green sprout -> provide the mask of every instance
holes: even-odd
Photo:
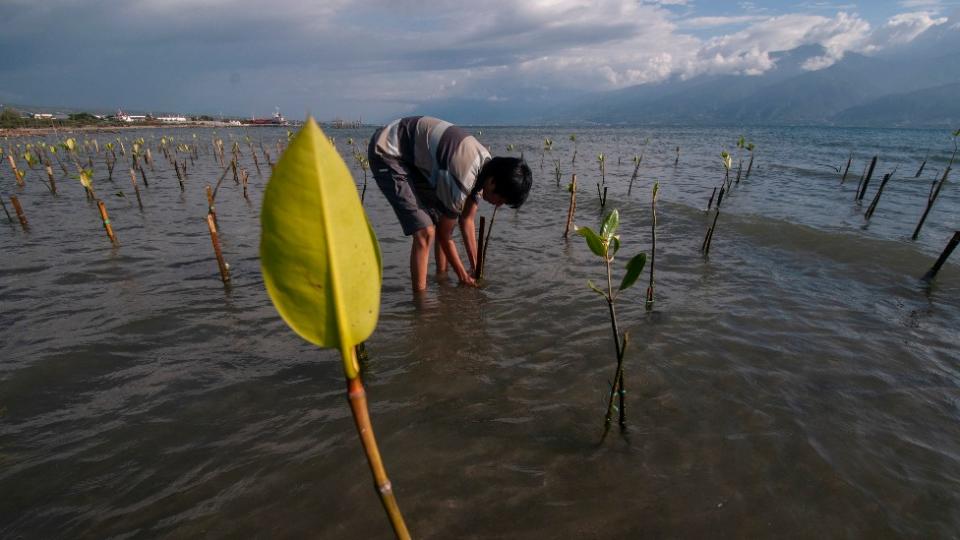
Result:
[[[614,404],[614,397],[618,396],[619,421],[621,428],[625,428],[625,410],[624,403],[625,393],[623,381],[623,360],[628,338],[627,334],[621,335],[615,309],[615,302],[621,292],[631,287],[638,280],[646,262],[646,253],[640,253],[628,260],[626,270],[616,291],[613,288],[612,268],[614,259],[621,246],[620,236],[615,234],[619,224],[619,211],[615,209],[604,217],[598,234],[588,227],[576,227],[576,233],[584,237],[590,250],[604,261],[606,268],[607,287],[605,291],[588,279],[588,286],[607,301],[614,338],[617,365],[614,379],[610,392],[605,417],[604,436],[608,430],[612,419]]]

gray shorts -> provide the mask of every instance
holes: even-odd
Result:
[[[392,207],[402,227],[404,234],[408,236],[419,230],[436,224],[441,216],[440,203],[428,181],[420,171],[415,167],[395,158],[380,155],[375,148],[375,142],[380,130],[372,136],[368,151],[368,157],[371,170],[377,184]]]

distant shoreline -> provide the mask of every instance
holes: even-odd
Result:
[[[262,126],[239,125],[232,125],[226,122],[212,121],[202,121],[197,122],[170,124],[145,124],[98,126],[54,127],[0,128],[0,137],[17,137],[39,135],[47,135],[59,133],[107,133],[141,129],[160,129],[171,128],[175,129],[192,128],[229,128],[260,127]]]

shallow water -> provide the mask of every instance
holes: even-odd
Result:
[[[960,192],[948,182],[916,243],[909,241],[935,171],[944,169],[953,143],[942,131],[773,128],[745,132],[757,146],[754,170],[726,196],[709,259],[700,254],[710,192],[723,178],[719,150],[734,150],[738,132],[729,129],[483,128],[479,138],[501,155],[511,143],[523,150],[535,173],[534,191],[522,210],[501,209],[496,218],[482,290],[459,289],[452,281],[432,282],[426,300],[414,302],[409,291],[409,243],[373,182],[365,201],[384,254],[383,303],[364,376],[381,451],[412,533],[421,538],[852,537],[951,537],[960,529],[960,377],[956,329],[960,323],[960,265],[948,262],[932,287],[918,281],[959,226]],[[33,171],[19,190],[6,166],[0,173],[0,194],[20,196],[32,227],[0,226],[0,538],[261,537],[385,538],[390,535],[351,421],[338,356],[303,343],[279,319],[265,294],[257,256],[260,199],[266,178],[257,175],[244,146],[243,163],[252,173],[249,203],[228,177],[216,203],[225,255],[233,270],[233,285],[221,286],[206,227],[204,187],[220,174],[212,156],[202,152],[182,192],[157,151],[141,214],[124,173],[111,183],[98,163],[95,187],[107,204],[121,247],[111,249],[96,212],[75,180],[60,178],[61,196],[50,197]],[[607,208],[620,209],[623,246],[615,275],[629,255],[650,249],[650,182],[660,180],[655,309],[644,309],[645,276],[617,302],[621,325],[631,336],[626,368],[628,431],[600,441],[607,388],[615,365],[606,305],[585,283],[604,279],[603,266],[579,239],[561,240],[569,194],[554,181],[551,159],[560,160],[564,187],[571,171],[570,132],[577,132],[578,225],[599,225],[597,151],[606,153]],[[269,148],[285,135],[283,129],[221,130],[218,137],[262,139]],[[862,168],[874,153],[881,158],[862,206],[852,201]],[[883,174],[898,166],[868,227],[862,215]],[[210,130],[122,133],[157,140],[163,134],[189,143],[194,132],[209,150]],[[373,129],[329,130],[353,169],[346,137],[363,142]],[[845,184],[835,170],[853,149],[856,159]],[[630,194],[631,157],[644,152],[644,161]],[[541,170],[539,153],[545,135],[556,141]],[[921,178],[912,177],[929,149],[931,157]]]

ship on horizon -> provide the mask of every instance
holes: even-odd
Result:
[[[271,118],[259,119],[253,117],[249,120],[242,121],[243,125],[249,125],[256,126],[260,125],[273,126],[286,126],[290,124],[282,115],[278,106]]]

